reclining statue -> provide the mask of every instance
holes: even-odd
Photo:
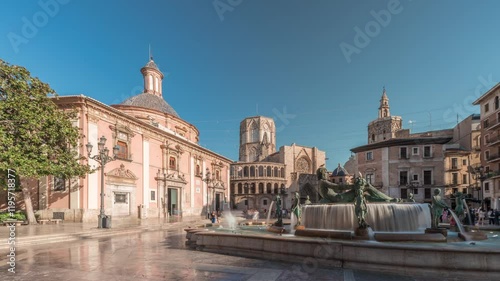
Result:
[[[319,203],[353,203],[356,197],[356,186],[363,186],[362,190],[365,198],[368,202],[400,202],[400,199],[390,197],[379,191],[364,179],[361,174],[355,179],[355,185],[338,185],[327,180],[327,171],[323,164],[317,171],[317,175],[319,182],[319,193],[322,198]]]

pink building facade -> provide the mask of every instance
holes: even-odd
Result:
[[[116,159],[105,165],[104,172],[104,201],[105,213],[115,218],[145,218],[175,216],[206,216],[207,212],[217,209],[222,210],[229,197],[229,168],[232,161],[199,145],[199,132],[195,126],[181,119],[172,107],[162,98],[162,83],[163,75],[152,59],[141,69],[144,79],[144,92],[127,100],[120,104],[110,106],[86,96],[64,96],[53,100],[62,109],[76,109],[79,117],[72,121],[80,130],[82,136],[77,147],[78,153],[87,158],[81,163],[90,165],[95,171],[82,178],[62,179],[51,176],[27,183],[30,187],[34,208],[41,219],[51,219],[55,217],[61,217],[68,221],[83,222],[97,221],[100,208],[101,174],[99,163],[88,157],[86,143],[93,145],[92,156],[97,154],[99,139],[104,136],[111,157],[114,145],[119,147]],[[18,209],[22,209],[23,201],[20,193],[18,203]],[[0,208],[4,209],[6,200],[2,200]]]

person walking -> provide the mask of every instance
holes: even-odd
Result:
[[[485,215],[486,214],[482,207],[480,208],[479,209],[477,215],[478,216],[477,225],[484,225],[484,221]]]

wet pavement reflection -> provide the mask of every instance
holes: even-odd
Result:
[[[5,253],[1,254],[0,280],[107,280],[240,280],[260,281],[273,280],[286,281],[303,280],[344,280],[348,281],[357,280],[444,280],[442,279],[417,279],[408,277],[394,276],[387,274],[339,269],[326,269],[309,267],[301,261],[295,264],[291,263],[262,260],[217,254],[192,250],[185,246],[185,232],[181,228],[176,229],[141,233],[97,239],[85,239],[77,241],[56,243],[46,245],[19,247],[16,252],[16,274],[9,273]]]

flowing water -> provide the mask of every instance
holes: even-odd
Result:
[[[272,210],[274,202],[275,201],[271,201],[270,207],[269,207],[266,220],[266,225],[269,225],[269,222],[271,214],[273,209]]]
[[[459,233],[465,234],[465,230],[463,225],[459,218],[458,217],[453,210],[449,209],[447,210],[450,212],[456,223],[457,228],[458,226]]]
[[[368,211],[366,217],[366,221],[374,231],[391,232],[422,232],[431,226],[431,218],[430,209],[428,204],[409,203],[372,203],[367,205]],[[353,204],[323,204],[319,205],[307,205],[303,207],[302,224],[307,228],[338,230],[354,230],[357,226],[357,220]]]

